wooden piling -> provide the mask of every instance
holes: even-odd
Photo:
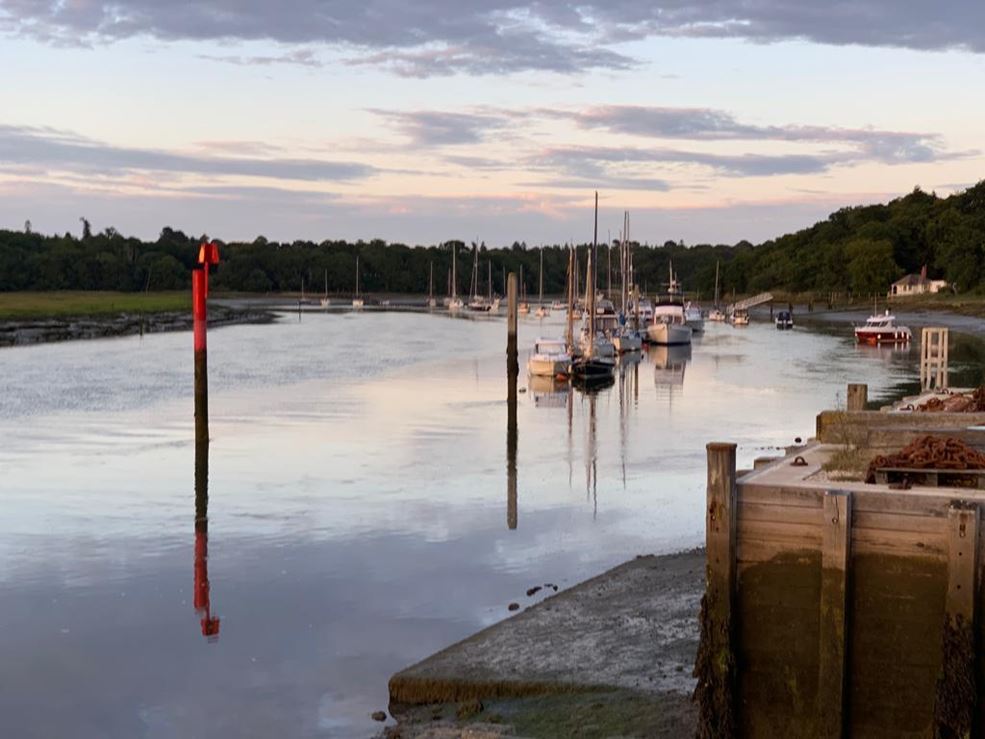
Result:
[[[726,739],[736,735],[736,668],[733,644],[734,619],[733,614],[736,572],[736,445],[729,443],[709,443],[707,449],[706,568],[706,587],[701,616],[701,643],[694,672],[699,681],[695,692],[699,713],[698,737]]]
[[[846,410],[850,412],[863,411],[866,409],[867,401],[867,385],[852,383],[847,386],[846,406]]]
[[[824,493],[822,527],[822,574],[820,596],[820,616],[817,707],[819,736],[829,739],[838,739],[845,735],[846,707],[846,646],[850,613],[848,574],[850,557],[852,502],[851,493],[832,491]]]
[[[507,525],[510,530],[516,529],[518,521],[517,500],[517,452],[518,442],[517,409],[518,354],[517,343],[517,281],[516,274],[511,272],[507,280],[507,365],[508,387],[507,454]]]

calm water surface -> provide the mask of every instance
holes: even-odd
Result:
[[[714,439],[738,442],[740,466],[813,430],[815,413],[836,403],[847,382],[868,382],[871,395],[893,394],[915,378],[918,351],[858,350],[849,330],[776,332],[768,323],[737,329],[712,323],[690,352],[655,350],[623,365],[617,384],[594,397],[520,379],[516,506],[507,501],[505,327],[501,319],[457,320],[442,315],[367,312],[359,314],[306,315],[269,326],[242,326],[213,331],[209,338],[211,437],[208,510],[208,561],[212,614],[220,619],[219,639],[205,639],[194,605],[195,513],[191,335],[186,333],[0,350],[0,735],[21,737],[368,736],[377,730],[368,713],[385,708],[390,674],[506,615],[511,600],[527,606],[526,588],[549,581],[565,588],[638,554],[670,552],[703,542],[704,444]],[[561,334],[560,317],[551,325],[521,324],[521,367],[535,336]]]

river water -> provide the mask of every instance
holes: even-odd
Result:
[[[226,327],[209,334],[210,430],[207,543],[210,617],[218,619],[218,633],[205,638],[195,590],[196,549],[207,542],[196,531],[191,334],[181,333],[0,350],[0,735],[21,737],[370,736],[379,728],[368,715],[387,706],[387,678],[394,672],[508,615],[508,603],[534,604],[526,589],[549,582],[566,588],[638,554],[668,552],[702,544],[705,442],[736,441],[740,467],[812,433],[816,413],[843,400],[846,382],[868,382],[872,398],[895,396],[915,380],[919,350],[856,349],[848,327],[780,332],[765,322],[738,329],[712,323],[690,351],[653,350],[622,366],[616,384],[592,397],[520,378],[516,500],[509,500],[504,321],[368,311],[283,317],[276,325]],[[521,367],[536,335],[560,335],[561,318],[520,322]]]

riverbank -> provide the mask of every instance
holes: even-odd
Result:
[[[395,738],[478,736],[575,737],[641,736],[670,738],[694,733],[696,714],[690,697],[695,683],[692,672],[698,641],[698,611],[704,587],[704,551],[699,549],[671,555],[639,557],[592,579],[540,601],[518,615],[494,625],[393,676],[389,684],[391,712],[398,724],[385,730],[383,736]]]
[[[189,297],[184,293],[131,294],[117,293],[57,293],[0,293],[0,347],[16,346],[51,342],[190,330],[192,325]],[[215,304],[210,307],[209,326],[213,327],[249,323],[266,323],[274,320],[274,312],[251,306],[237,307]]]

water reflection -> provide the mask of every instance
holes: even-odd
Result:
[[[194,473],[195,499],[194,593],[193,600],[196,613],[201,615],[201,633],[210,643],[218,640],[220,625],[219,618],[212,616],[211,609],[210,587],[208,575],[208,501],[209,445],[207,366],[206,352],[202,350],[195,353],[195,469]]]
[[[654,365],[654,381],[658,391],[658,397],[665,394],[660,392],[661,388],[665,388],[667,397],[674,398],[674,388],[683,386],[686,368],[691,356],[691,345],[676,345],[674,346],[652,346],[648,351],[648,356]]]
[[[528,379],[528,389],[532,396],[536,408],[561,408],[567,406],[571,388],[567,381],[559,381],[553,377],[537,376],[530,375]]]
[[[209,461],[209,439],[206,431],[205,436],[196,438],[195,453],[195,518],[194,529],[195,533],[194,562],[194,606],[196,613],[201,616],[201,634],[211,642],[218,640],[220,625],[220,619],[212,615],[208,569],[208,487]]]

